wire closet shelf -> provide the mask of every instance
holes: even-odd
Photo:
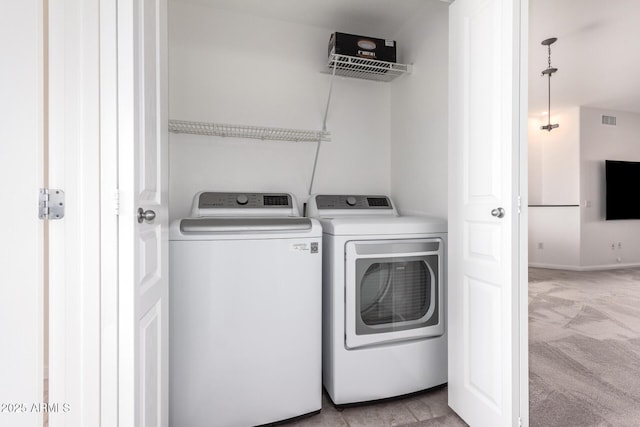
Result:
[[[199,122],[176,120],[169,120],[169,131],[173,133],[177,133],[198,135],[243,138],[265,140],[270,140],[302,142],[330,141],[330,133],[326,131],[305,130],[267,127],[213,123]]]
[[[335,75],[362,79],[389,82],[400,76],[412,72],[412,65],[382,61],[337,54],[331,54],[328,59],[328,73],[335,72]]]

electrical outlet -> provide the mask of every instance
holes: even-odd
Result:
[[[539,250],[543,250],[544,249],[544,245],[543,242],[539,242],[537,246],[537,247]]]
[[[611,243],[611,250],[615,250],[615,243]]]
[[[622,248],[622,244],[623,243],[619,242],[617,244],[618,249],[621,249]]]

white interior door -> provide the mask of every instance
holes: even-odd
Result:
[[[43,401],[43,269],[44,243],[43,222],[38,219],[37,208],[38,191],[43,185],[43,20],[42,1],[26,0],[17,2],[4,2],[0,8],[0,50],[3,56],[3,64],[0,68],[0,113],[3,124],[0,128],[0,185],[2,189],[2,202],[0,234],[0,329],[2,340],[0,355],[0,426],[42,426],[43,413],[32,410],[31,404]]]
[[[120,273],[119,294],[120,337],[119,392],[119,427],[168,426],[168,257],[167,142],[168,134],[167,111],[166,0],[118,1],[118,96],[120,221],[119,264]],[[139,208],[148,218],[138,221]]]
[[[449,238],[449,299],[448,303],[449,335],[449,405],[471,426],[517,426],[520,418],[526,424],[526,409],[520,409],[521,398],[526,402],[527,365],[519,358],[524,347],[526,360],[526,329],[519,326],[527,323],[526,303],[522,312],[522,298],[526,299],[526,278],[523,284],[520,268],[526,270],[526,264],[520,265],[521,228],[527,229],[520,217],[518,201],[521,194],[520,171],[520,149],[526,141],[521,130],[522,117],[526,116],[521,74],[525,68],[520,55],[527,52],[522,41],[527,36],[521,29],[521,13],[526,16],[526,0],[456,0],[450,7],[450,59]]]

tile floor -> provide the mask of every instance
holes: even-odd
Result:
[[[347,407],[340,411],[335,408],[327,394],[324,393],[321,413],[305,418],[282,424],[281,427],[386,427],[395,426],[428,427],[461,427],[468,426],[447,406],[447,388],[444,386],[406,397],[368,404]]]

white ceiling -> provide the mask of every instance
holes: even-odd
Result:
[[[547,65],[547,49],[539,43],[548,37],[557,37],[558,41],[552,45],[552,65],[560,70],[552,78],[551,112],[575,106],[588,106],[640,113],[640,0],[530,0],[529,66],[529,105],[531,115],[537,115],[547,110],[547,80],[539,74]],[[206,4],[218,8],[297,23],[391,39],[396,32],[416,11],[437,0],[177,0],[192,3]]]
[[[307,25],[334,29],[338,31],[349,32],[368,35],[372,37],[391,38],[398,28],[426,3],[439,2],[439,0],[175,0],[185,2],[203,4],[227,10]]]
[[[551,63],[559,71],[551,78],[551,112],[574,106],[587,106],[640,113],[640,0],[530,0],[529,67],[529,103],[531,116],[547,111],[547,77],[541,77],[540,72],[547,67],[547,48],[539,43],[546,38],[557,37],[558,41],[551,46]]]

